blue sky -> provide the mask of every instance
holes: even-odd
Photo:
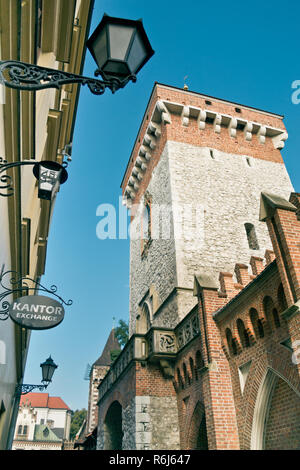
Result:
[[[58,194],[48,247],[46,272],[41,282],[47,286],[57,284],[60,296],[75,303],[67,308],[64,321],[57,328],[32,333],[24,383],[39,383],[41,376],[39,364],[51,354],[59,366],[47,391],[53,396],[61,396],[72,410],[88,407],[88,382],[84,380],[86,365],[91,364],[99,357],[113,324],[113,317],[128,319],[129,281],[129,240],[99,240],[96,236],[97,215],[96,210],[101,203],[109,203],[118,207],[121,181],[153,86],[155,81],[182,88],[185,75],[190,90],[266,110],[283,115],[289,138],[282,153],[295,190],[300,192],[300,169],[299,164],[300,138],[300,106],[292,103],[292,83],[300,78],[299,43],[299,27],[300,3],[294,0],[278,1],[226,2],[218,0],[211,2],[173,0],[172,2],[131,0],[95,0],[91,33],[97,25],[105,12],[109,15],[142,20],[155,54],[140,72],[136,84],[131,83],[114,95],[108,91],[98,98],[82,86],[73,143],[72,162],[69,166],[69,178]],[[84,74],[91,77],[96,67],[87,51]]]

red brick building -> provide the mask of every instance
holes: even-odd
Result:
[[[130,339],[99,385],[97,449],[300,449],[300,312],[300,195],[294,192],[280,153],[287,136],[281,116],[234,103],[155,83],[122,183],[124,201],[131,210],[132,233],[139,235],[130,239]]]

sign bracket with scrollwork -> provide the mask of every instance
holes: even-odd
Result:
[[[39,282],[27,276],[20,276],[17,272],[12,270],[4,271],[4,264],[0,273],[0,286],[2,290],[0,293],[0,320],[4,321],[8,319],[10,315],[11,304],[8,302],[7,298],[12,295],[19,296],[20,298],[25,295],[30,298],[30,292],[36,293],[36,291],[50,294],[56,298],[61,305],[71,306],[73,302],[72,300],[65,301],[62,297],[57,294],[57,286],[53,285],[49,288],[46,287]]]

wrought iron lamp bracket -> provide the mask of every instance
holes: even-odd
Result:
[[[127,77],[122,80],[117,78],[101,80],[82,76],[58,70],[43,67],[18,61],[8,61],[0,61],[0,83],[11,88],[20,90],[35,91],[50,88],[55,88],[59,89],[62,85],[76,83],[83,85],[87,85],[91,92],[96,95],[102,95],[105,91],[108,87],[113,93],[119,89],[124,87],[130,80],[135,82],[137,77],[133,74]],[[95,76],[99,75],[100,71],[96,69]]]
[[[17,293],[20,297],[25,291],[28,295],[29,292],[42,292],[50,294],[54,296],[63,304],[67,306],[71,306],[74,302],[71,300],[65,301],[62,297],[57,294],[57,286],[53,285],[49,288],[45,287],[39,282],[26,276],[25,277],[19,276],[17,272],[11,270],[4,272],[4,268],[0,273],[0,287],[2,288],[2,292],[0,294],[0,320],[7,320],[9,316],[9,311],[10,303],[5,299],[9,296]]]
[[[50,384],[46,383],[48,384],[41,384],[37,385],[33,384],[20,384],[16,386],[15,395],[18,396],[26,394],[32,392],[32,390],[37,389],[39,389],[40,392],[44,391],[48,386]]]
[[[35,165],[36,161],[27,161],[9,163],[4,159],[0,156],[0,191],[2,191],[3,190],[7,192],[5,193],[0,192],[0,196],[8,197],[13,195],[14,193],[14,189],[12,183],[12,178],[10,175],[4,174],[2,174],[8,170],[8,169],[27,165]]]

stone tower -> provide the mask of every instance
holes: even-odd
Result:
[[[89,391],[88,408],[86,430],[86,434],[92,433],[94,429],[97,425],[98,419],[98,409],[97,405],[98,399],[98,388],[110,367],[112,362],[112,358],[111,353],[121,350],[120,345],[115,335],[114,329],[112,329],[102,352],[98,359],[94,362],[91,368],[89,376]]]
[[[242,449],[259,448],[265,428],[271,437],[277,433],[272,431],[281,426],[282,442],[285,438],[286,417],[290,420],[292,436],[294,414],[282,413],[286,405],[292,410],[298,398],[281,381],[270,406],[271,389],[277,380],[275,370],[299,391],[299,376],[286,342],[289,337],[298,341],[299,330],[298,277],[300,271],[296,243],[299,226],[299,195],[292,195],[291,203],[287,201],[293,189],[280,153],[287,136],[281,116],[249,107],[156,83],[152,91],[122,183],[124,202],[131,211],[130,268],[130,338],[99,385],[97,449],[173,450],[184,449]],[[297,281],[292,298],[288,287]],[[271,410],[270,419],[266,425],[266,410]]]
[[[124,202],[131,210],[130,277],[130,333],[146,333],[150,326],[174,328],[196,304],[196,299],[193,295],[193,279],[198,270],[205,271],[212,277],[217,277],[220,271],[233,272],[236,262],[248,264],[251,256],[263,257],[266,249],[272,249],[266,225],[258,220],[260,192],[275,193],[287,199],[293,188],[280,153],[287,138],[282,116],[227,101],[156,83],[153,89],[122,183]]]

